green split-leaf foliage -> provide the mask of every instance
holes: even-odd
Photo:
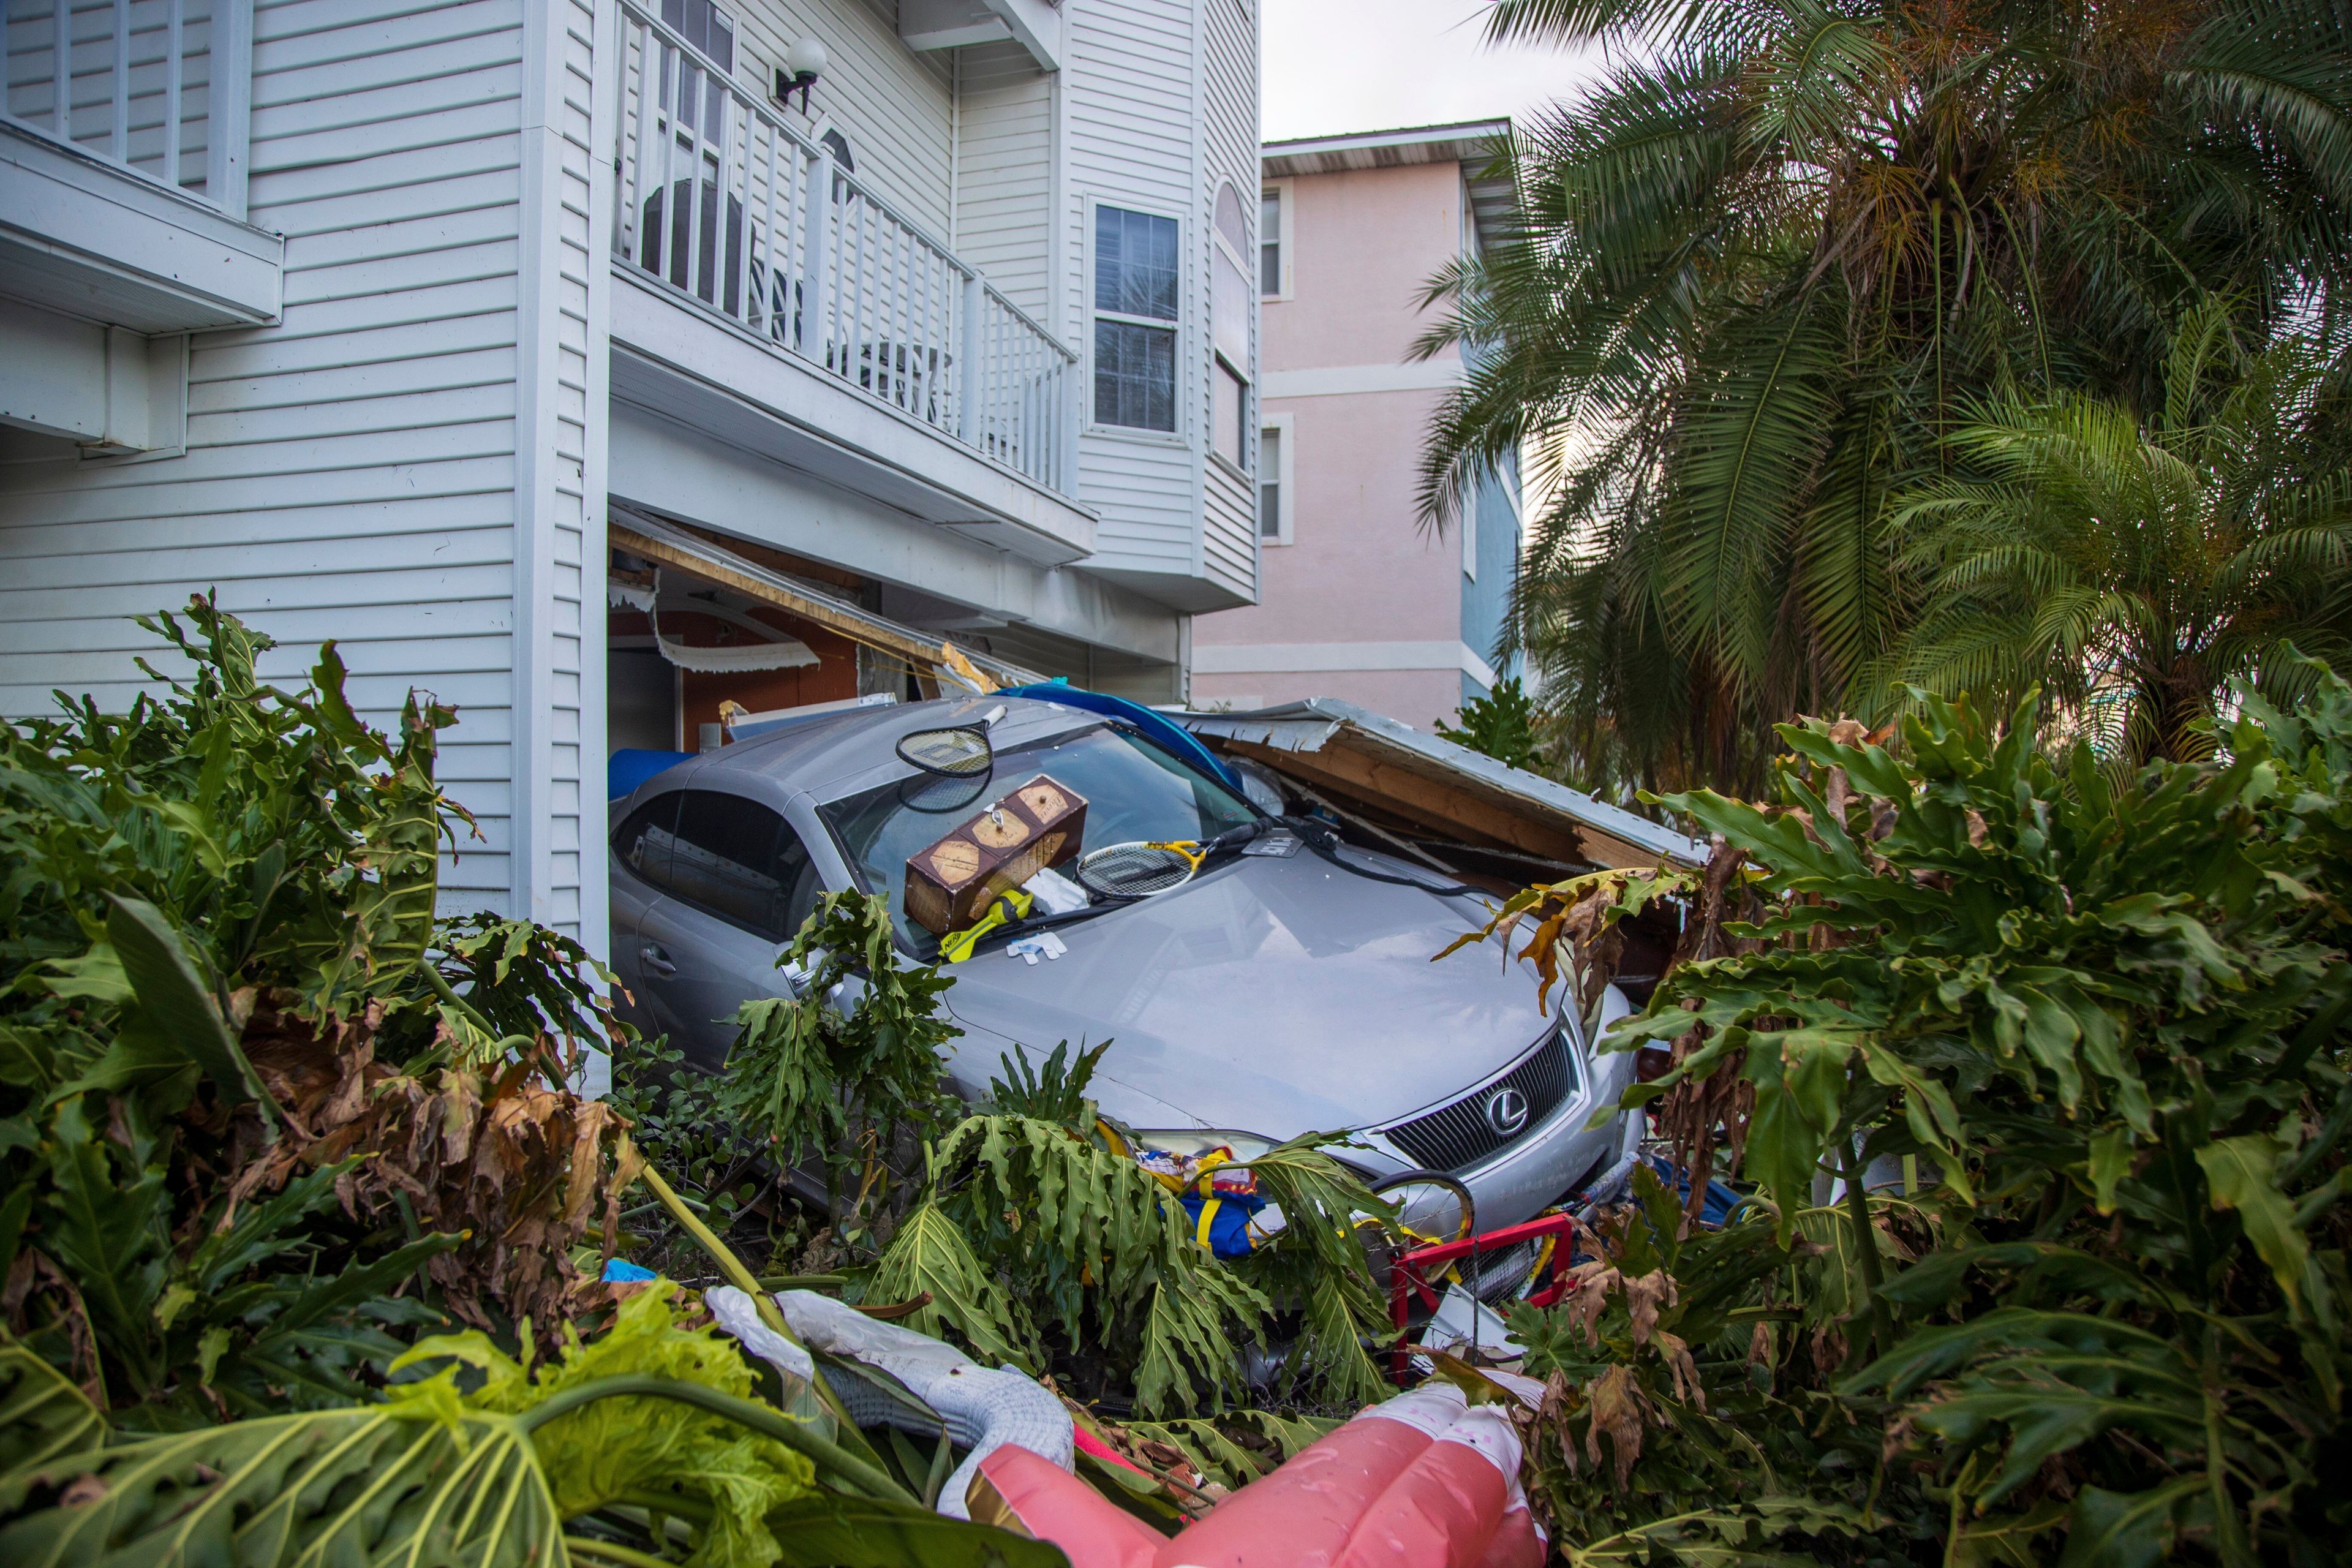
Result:
[[[2301,667],[2292,712],[2247,688],[2207,760],[2116,773],[2083,746],[2047,751],[2033,694],[2001,720],[1923,692],[1894,746],[1873,743],[1855,723],[1788,725],[1769,804],[1696,791],[1663,801],[1717,837],[1706,871],[1611,872],[1520,895],[1494,921],[1575,951],[1544,955],[1553,973],[1594,963],[1606,928],[1661,893],[1697,894],[1684,953],[1643,1011],[1614,1026],[1602,1049],[1670,1048],[1669,1070],[1626,1091],[1684,1151],[1730,1148],[1747,1198],[1720,1230],[1692,1226],[1680,1197],[1643,1175],[1561,1306],[1512,1316],[1533,1371],[1551,1380],[1534,1463],[1573,1561],[1927,1560],[2138,1568],[2167,1560],[2245,1564],[2332,1561],[2352,1523],[2344,1386],[2352,1371],[2347,1141],[2352,1120],[2352,688],[2321,667]]]

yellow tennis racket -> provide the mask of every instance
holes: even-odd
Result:
[[[1108,897],[1131,899],[1152,897],[1177,888],[1192,879],[1207,858],[1208,847],[1198,841],[1133,841],[1104,847],[1082,856],[1076,868],[1076,879],[1090,890]]]

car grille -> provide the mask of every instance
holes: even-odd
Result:
[[[1517,1142],[1547,1121],[1569,1094],[1575,1076],[1564,1031],[1555,1030],[1538,1049],[1499,1078],[1439,1110],[1384,1130],[1386,1137],[1422,1168],[1454,1173],[1476,1164]],[[1527,1118],[1513,1133],[1502,1133],[1489,1121],[1485,1109],[1496,1092],[1507,1089],[1517,1090],[1528,1102]]]

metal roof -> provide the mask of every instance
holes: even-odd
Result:
[[[1511,136],[1512,121],[1501,119],[1293,140],[1263,144],[1261,151],[1264,177],[1278,178],[1451,162],[1462,164],[1469,184],[1473,215],[1482,244],[1495,241],[1516,205],[1516,193],[1507,180],[1481,178],[1493,158],[1496,142]]]
[[[1511,121],[1499,119],[1300,139],[1265,143],[1261,151],[1265,174],[1279,176],[1330,173],[1443,162],[1485,162],[1491,156],[1490,143],[1511,133]]]
[[[1602,866],[1647,868],[1664,858],[1696,867],[1706,858],[1704,844],[1622,809],[1339,699],[1315,698],[1247,712],[1171,712],[1169,716],[1196,734],[1219,740],[1234,754],[1251,757],[1322,788],[1339,789],[1406,817],[1523,851]]]

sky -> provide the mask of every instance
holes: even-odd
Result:
[[[1492,50],[1484,43],[1485,0],[1264,0],[1262,135],[1271,141],[1517,115],[1567,95],[1597,72],[1599,56],[1525,48]]]

